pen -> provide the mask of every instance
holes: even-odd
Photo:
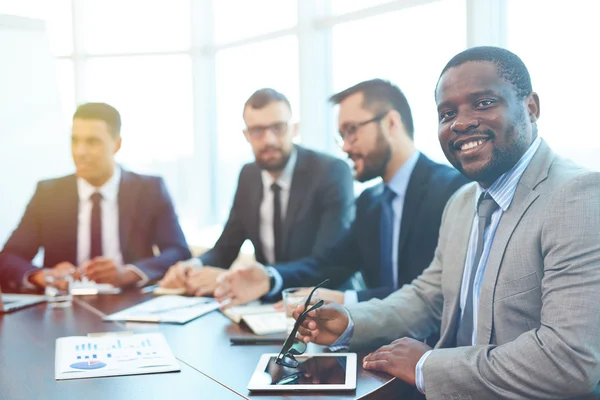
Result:
[[[156,285],[147,286],[141,289],[140,292],[140,293],[144,294],[146,293],[150,293],[152,292],[160,286],[158,284],[154,284]]]
[[[284,342],[285,338],[261,337],[254,337],[248,336],[250,337],[230,337],[230,341],[231,345],[246,345],[267,344],[280,344]]]

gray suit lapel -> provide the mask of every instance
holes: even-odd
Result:
[[[548,170],[554,157],[552,152],[543,140],[540,146],[518,183],[515,194],[510,206],[503,215],[496,232],[487,262],[482,284],[478,313],[477,340],[479,344],[490,344],[493,322],[493,305],[496,283],[507,245],[513,233],[526,211],[539,195],[534,189],[541,182],[547,178]]]
[[[449,243],[445,245],[445,249],[443,263],[442,281],[444,286],[451,288],[451,292],[457,294],[449,298],[444,298],[444,309],[443,313],[449,317],[442,319],[441,336],[436,348],[452,347],[455,345],[456,327],[460,309],[460,293],[463,273],[466,260],[468,245],[472,228],[472,223],[475,213],[475,201],[476,185],[473,183],[463,196],[455,201],[461,201],[464,203],[460,207],[460,211],[455,216],[451,215],[447,216],[448,221],[452,221],[451,237],[447,239]]]
[[[132,227],[133,227],[136,204],[137,194],[139,188],[132,174],[124,170],[122,170],[121,180],[119,186],[118,198],[119,212],[119,233],[120,247],[124,263],[131,258],[128,257],[129,251],[129,240]]]
[[[257,259],[264,259],[264,254],[262,246],[262,242],[260,236],[260,209],[263,196],[263,184],[261,175],[261,171],[257,166],[252,169],[251,179],[248,180],[247,185],[248,185],[247,192],[249,209],[248,222],[248,235],[250,240],[255,244],[257,255]]]

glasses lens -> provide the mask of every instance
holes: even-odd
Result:
[[[281,357],[276,360],[277,364],[292,368],[297,368],[299,364],[299,363],[295,358],[293,354],[287,353]]]
[[[289,353],[294,355],[298,355],[302,354],[306,351],[307,347],[307,344],[302,341],[298,339],[295,339],[295,340],[288,352]]]

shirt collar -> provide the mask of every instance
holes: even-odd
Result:
[[[518,183],[526,168],[527,168],[541,143],[541,138],[538,136],[530,146],[518,162],[508,171],[499,177],[490,187],[487,191],[490,195],[503,211],[506,211],[510,205],[515,194]],[[480,196],[485,191],[478,183],[476,194],[476,203]]]
[[[297,160],[297,150],[293,148],[287,163],[279,178],[275,182],[269,172],[263,169],[261,172],[261,175],[264,188],[269,189],[273,183],[277,183],[281,188],[283,190],[289,190],[292,180],[295,167]]]
[[[116,201],[119,189],[119,186],[121,178],[121,169],[117,164],[114,169],[112,177],[102,186],[98,188],[92,185],[84,179],[79,177],[77,179],[78,194],[80,202],[87,201],[95,192],[99,192],[102,196],[102,198],[108,201]]]
[[[406,193],[408,184],[413,171],[419,158],[420,154],[419,150],[415,150],[411,156],[407,160],[396,172],[392,178],[386,185],[399,197],[404,198]]]

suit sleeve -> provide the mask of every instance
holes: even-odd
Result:
[[[43,187],[42,183],[38,183],[35,193],[27,206],[24,214],[19,224],[6,243],[2,251],[0,259],[0,281],[3,285],[13,289],[20,287],[24,276],[28,272],[37,269],[31,263],[42,244],[42,240],[40,228],[40,215],[42,212],[41,208],[43,203]]]
[[[340,284],[352,274],[357,268],[352,266],[358,258],[352,256],[356,248],[354,244],[354,235],[347,233],[354,214],[353,178],[347,165],[342,160],[336,160],[322,181],[319,193],[321,204],[320,224],[316,234],[316,241],[310,257],[295,262],[291,262],[274,266],[283,279],[283,288],[295,286],[311,286],[319,283],[325,278],[332,279],[330,286],[334,287]]]
[[[245,175],[246,168],[245,166],[239,176],[238,184],[230,214],[225,226],[221,234],[214,247],[199,258],[203,264],[216,267],[228,269],[238,256],[241,246],[248,236],[243,223],[243,216],[244,200],[243,195],[246,182]]]
[[[544,275],[541,283],[542,305],[540,326],[522,334],[513,341],[498,346],[492,345],[433,350],[423,365],[423,372],[428,399],[458,398],[515,399],[555,399],[574,398],[591,393],[600,379],[600,342],[598,338],[600,322],[600,204],[598,193],[600,177],[597,173],[590,173],[557,192],[546,208],[541,236],[540,250],[544,265]]]
[[[155,257],[151,257],[135,261],[132,264],[141,269],[148,277],[151,281],[161,278],[169,267],[179,261],[187,259],[191,256],[184,235],[180,226],[175,212],[174,207],[163,180],[159,178],[157,187],[156,200],[157,208],[154,216],[155,220],[154,227],[154,237],[153,244],[159,248],[160,254]]]

